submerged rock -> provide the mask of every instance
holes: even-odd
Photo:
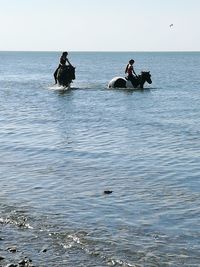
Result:
[[[23,267],[27,267],[32,266],[31,262],[32,264],[32,260],[27,258],[26,256],[25,259],[20,260],[18,263],[19,266],[21,267],[25,266]]]
[[[110,194],[114,191],[109,190],[105,190],[104,193],[105,194]]]
[[[26,262],[23,258],[22,260],[21,260],[18,262],[19,266],[25,266]]]
[[[9,252],[16,253],[17,251],[17,247],[15,246],[10,246],[12,247],[8,247],[7,249]]]
[[[0,261],[6,259],[2,256],[0,256]]]

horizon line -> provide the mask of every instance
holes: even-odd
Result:
[[[121,50],[66,50],[71,53],[72,52],[85,52],[92,53],[90,52],[96,53],[94,52],[99,53],[103,52],[108,53],[115,53],[119,52],[124,53],[154,53],[152,52],[161,53],[178,52],[182,53],[180,52],[200,52],[200,50],[127,50],[129,51]],[[59,52],[59,53],[65,50],[0,50],[0,52]]]

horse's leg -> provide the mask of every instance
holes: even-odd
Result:
[[[136,78],[137,83],[136,87],[140,87],[138,88],[143,89],[144,81],[143,83],[142,79],[140,75]]]
[[[144,85],[145,81],[141,81],[140,84],[140,89],[143,89],[144,87]]]

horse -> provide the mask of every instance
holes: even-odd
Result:
[[[75,67],[74,67],[71,65],[63,65],[65,66],[60,66],[60,67],[57,73],[57,79],[58,83],[60,86],[69,87],[73,79],[74,81],[75,79]]]
[[[149,83],[150,84],[152,83],[151,76],[150,72],[142,71],[141,74],[134,78],[133,85],[131,81],[126,78],[120,77],[116,77],[111,80],[108,84],[108,88],[138,88],[143,89],[145,82]]]

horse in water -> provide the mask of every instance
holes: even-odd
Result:
[[[151,76],[150,72],[148,72],[142,71],[141,74],[134,78],[133,85],[131,81],[126,79],[127,78],[120,77],[116,77],[111,80],[108,85],[108,88],[138,88],[143,89],[145,82],[146,82],[150,84],[152,83]]]
[[[60,67],[57,74],[57,80],[59,85],[62,86],[66,87],[70,86],[70,85],[73,79],[74,81],[75,79],[75,67],[74,67],[71,65],[63,65],[65,66],[60,66]]]

